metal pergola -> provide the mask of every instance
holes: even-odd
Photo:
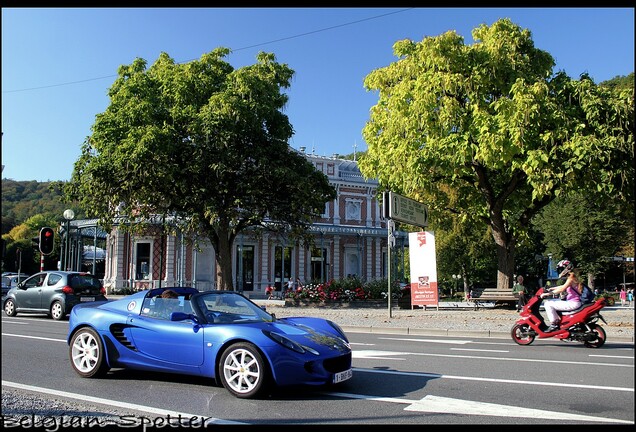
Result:
[[[98,241],[105,243],[108,234],[97,224],[98,219],[86,219],[84,220],[67,220],[61,223],[59,231],[62,242],[60,252],[60,269],[70,271],[81,271],[85,245],[92,245],[95,251],[98,246]],[[94,272],[97,262],[97,254],[93,253],[92,266]]]

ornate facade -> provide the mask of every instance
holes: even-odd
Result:
[[[327,203],[323,214],[312,226],[310,231],[315,237],[315,247],[310,248],[297,244],[288,244],[285,238],[270,233],[256,239],[247,233],[238,236],[234,244],[233,276],[235,289],[248,293],[263,293],[267,284],[273,284],[278,291],[290,279],[303,282],[324,281],[352,276],[367,280],[386,277],[387,237],[386,220],[381,217],[380,205],[376,196],[378,181],[364,179],[358,168],[356,161],[305,154],[318,170],[324,173],[337,191],[336,199]],[[115,227],[107,238],[104,283],[108,290],[129,287],[140,289],[162,286],[192,286],[200,290],[215,289],[216,262],[213,247],[205,240],[199,239],[199,248],[194,248],[180,235],[161,236],[158,223],[156,231],[143,236],[133,236]]]

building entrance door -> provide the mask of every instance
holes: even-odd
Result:
[[[244,245],[237,247],[236,263],[237,261],[236,270],[236,289],[239,291],[254,291],[254,246],[250,245]]]

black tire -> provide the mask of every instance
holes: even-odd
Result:
[[[7,299],[4,305],[4,311],[7,316],[12,317],[16,316],[17,312],[15,304],[13,300],[11,299]]]
[[[105,358],[104,347],[101,339],[97,332],[89,327],[86,327],[79,330],[73,335],[69,348],[69,356],[72,367],[80,376],[87,378],[103,376],[109,369]]]
[[[606,333],[604,329],[600,325],[594,324],[589,325],[593,332],[595,332],[597,336],[597,339],[593,341],[585,341],[584,344],[586,347],[593,348],[599,348],[605,344],[606,338]]]
[[[218,377],[224,387],[235,396],[239,398],[253,398],[261,394],[267,387],[269,380],[269,370],[267,364],[258,350],[252,343],[240,342],[230,346],[225,350],[221,356],[218,368]]]
[[[50,315],[54,320],[58,320],[59,321],[64,319],[66,315],[66,313],[62,304],[60,301],[55,301],[51,304],[50,311]]]
[[[531,329],[528,324],[514,324],[511,330],[511,337],[517,344],[522,345],[530,345],[535,339],[535,335],[530,333]]]

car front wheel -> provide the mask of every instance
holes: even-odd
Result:
[[[71,364],[74,370],[80,375],[87,378],[100,376],[105,374],[109,369],[105,359],[103,344],[98,334],[92,328],[83,328],[76,332],[72,338],[69,349],[69,353]]]
[[[230,346],[223,352],[219,366],[219,377],[224,387],[235,396],[239,398],[252,398],[257,396],[265,389],[268,379],[268,370],[267,365],[260,353],[254,345],[249,343],[237,343]]]
[[[55,301],[51,306],[50,310],[50,314],[53,319],[56,320],[60,320],[64,319],[65,315],[66,315],[64,309],[60,301]]]
[[[13,300],[9,299],[5,302],[4,306],[4,310],[6,315],[10,317],[13,317],[17,315],[15,304]]]

